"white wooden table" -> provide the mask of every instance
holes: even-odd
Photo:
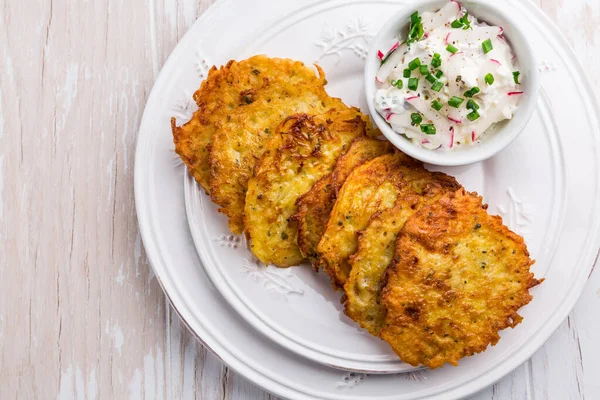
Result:
[[[0,0],[0,399],[191,398],[210,399],[267,399],[274,398],[228,369],[193,338],[172,311],[152,273],[138,233],[133,194],[133,169],[136,135],[146,99],[161,66],[184,32],[214,0],[96,0],[90,1],[46,0]],[[531,359],[501,381],[475,395],[473,399],[600,399],[600,268],[595,269],[574,311],[545,345]],[[600,89],[600,0],[536,0],[546,13],[557,23],[579,55],[595,87]]]

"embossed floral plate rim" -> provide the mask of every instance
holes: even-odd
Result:
[[[577,299],[589,273],[599,245],[598,226],[594,224],[580,258],[581,266],[565,285],[570,293],[559,305],[545,327],[530,338],[515,356],[504,360],[492,368],[473,373],[466,367],[421,372],[418,379],[403,379],[392,376],[384,377],[346,374],[314,364],[284,351],[257,334],[232,311],[211,285],[199,262],[191,243],[182,202],[181,181],[182,168],[174,165],[169,140],[164,138],[164,111],[175,96],[170,90],[180,62],[189,58],[185,51],[195,48],[195,41],[203,35],[210,39],[210,30],[219,16],[235,21],[235,15],[243,15],[243,6],[232,0],[221,0],[201,17],[180,43],[166,64],[150,95],[141,125],[136,154],[135,179],[136,204],[141,233],[147,253],[159,280],[174,307],[191,330],[199,338],[228,365],[252,381],[277,395],[289,398],[303,398],[354,399],[379,397],[383,399],[436,398],[452,399],[468,395],[492,383],[526,360],[550,335],[565,317]],[[526,2],[518,7],[536,17],[535,25],[542,25],[551,40],[571,59],[575,56],[549,19],[530,3]],[[586,88],[581,91],[586,98],[585,108],[591,130],[598,136],[597,102]],[[570,63],[571,72],[577,77],[580,89],[586,83],[580,66]],[[597,159],[599,150],[597,144],[593,151]],[[274,18],[280,12],[275,4]],[[592,183],[597,187],[599,182],[595,179]],[[165,93],[170,93],[169,99],[164,98]]]

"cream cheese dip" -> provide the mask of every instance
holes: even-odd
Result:
[[[502,28],[479,22],[456,2],[452,1],[436,12],[416,13],[412,15],[407,39],[396,42],[385,55],[382,51],[378,53],[382,63],[376,77],[378,88],[375,95],[375,108],[388,122],[394,131],[402,134],[418,146],[430,149],[452,149],[477,142],[491,125],[506,119],[511,119],[517,109],[521,95],[519,69],[510,46],[503,36]]]

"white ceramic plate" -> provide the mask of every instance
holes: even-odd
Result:
[[[319,58],[329,80],[328,91],[364,108],[361,85],[362,59],[370,37],[391,13],[404,5],[395,1],[339,1],[253,2],[221,0],[201,17],[181,41],[165,65],[148,100],[140,131],[136,159],[135,184],[139,223],[147,253],[166,294],[189,328],[231,367],[278,396],[293,398],[346,399],[377,399],[461,398],[492,383],[532,356],[566,316],[581,292],[599,247],[598,187],[599,129],[597,106],[572,52],[548,19],[530,2],[506,1],[515,19],[529,27],[530,40],[542,61],[542,90],[537,110],[525,131],[513,145],[489,161],[472,166],[446,169],[469,189],[479,191],[490,204],[490,211],[504,214],[506,223],[525,237],[536,260],[535,274],[547,280],[534,291],[534,301],[522,310],[525,321],[513,330],[504,331],[500,343],[479,355],[461,361],[460,367],[416,371],[398,375],[371,375],[346,372],[308,360],[336,359],[335,365],[377,371],[405,368],[390,358],[384,346],[358,331],[338,313],[337,298],[323,280],[299,268],[279,270],[243,264],[250,254],[227,231],[225,220],[192,184],[174,153],[169,126],[170,115],[185,121],[194,109],[191,97],[210,65],[260,52],[312,62]],[[189,230],[185,212],[184,179],[186,183],[191,226],[205,266],[200,262]],[[310,334],[311,329],[341,333],[336,342]],[[296,318],[308,327],[299,332]]]

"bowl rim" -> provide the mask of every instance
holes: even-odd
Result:
[[[512,43],[511,47],[521,62],[528,59],[527,66],[529,73],[527,77],[529,88],[513,118],[507,121],[506,126],[500,127],[496,135],[501,136],[492,145],[488,142],[458,151],[447,150],[439,151],[425,149],[415,145],[393,130],[389,124],[377,111],[374,106],[374,97],[376,89],[375,78],[378,68],[372,67],[374,57],[378,59],[377,54],[393,29],[397,27],[405,27],[408,23],[409,16],[415,11],[424,11],[442,7],[449,0],[416,0],[404,5],[385,22],[371,42],[368,52],[364,72],[366,100],[371,117],[384,136],[397,148],[412,157],[426,163],[442,166],[454,166],[467,165],[488,159],[509,146],[520,135],[527,125],[536,107],[540,84],[537,59],[531,45],[523,31],[517,24],[513,24],[509,15],[495,4],[482,0],[464,0],[460,2],[450,0],[469,10],[469,5],[477,5],[489,9],[496,19],[501,19],[505,25],[510,27],[511,33],[507,39],[513,43],[518,42],[522,50],[519,54]],[[480,20],[486,21],[485,16],[480,11],[472,14]],[[519,68],[523,70],[524,64]]]

